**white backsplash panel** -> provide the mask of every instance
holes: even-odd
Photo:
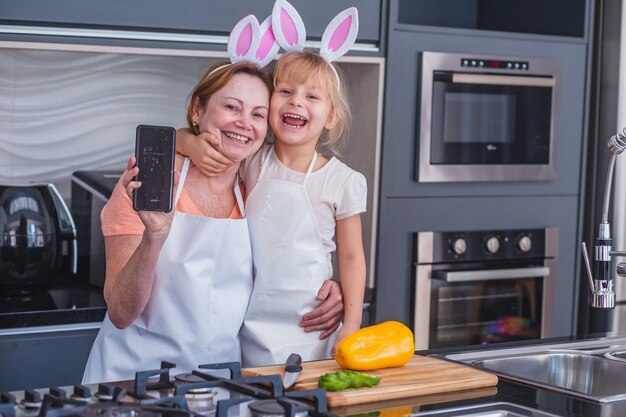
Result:
[[[72,172],[79,170],[122,169],[134,151],[135,129],[138,124],[152,124],[182,127],[186,125],[186,104],[190,90],[204,71],[216,58],[185,56],[174,56],[25,49],[0,49],[0,184],[22,185],[54,182],[66,200],[70,198],[70,180]]]

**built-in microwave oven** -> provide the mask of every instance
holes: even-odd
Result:
[[[557,60],[541,58],[489,56],[457,53],[422,52],[420,70],[420,120],[418,135],[419,150],[417,176],[418,182],[495,181],[544,181],[556,178],[556,147],[560,64]]]

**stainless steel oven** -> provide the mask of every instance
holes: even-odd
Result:
[[[558,231],[555,227],[546,229],[436,232],[416,232],[414,331],[416,349],[462,346],[514,340],[535,339],[552,336],[554,332],[554,318],[548,304],[555,301],[556,271],[556,259],[558,251]]]
[[[421,57],[419,152],[417,178],[421,182],[493,181],[552,180],[556,175],[555,166],[560,65],[557,60],[523,57],[508,57],[450,53],[422,52]]]

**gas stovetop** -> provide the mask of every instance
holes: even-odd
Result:
[[[235,362],[218,364],[202,365],[194,372],[170,376],[175,364],[162,362],[160,369],[136,372],[135,380],[67,387],[30,390],[0,394],[0,415],[8,417],[223,417],[337,417],[327,409],[326,392],[320,389],[316,390],[283,392],[281,375],[274,375],[245,378],[241,377],[241,365]]]

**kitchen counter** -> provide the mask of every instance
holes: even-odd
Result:
[[[42,348],[12,363],[32,364],[38,375],[45,366],[52,367],[50,374],[58,376],[62,369],[53,368],[50,363],[59,365],[67,374],[62,384],[73,384],[82,374],[82,367],[96,330],[73,333],[71,345],[75,352],[68,356],[81,356],[80,365],[70,373],[66,371],[72,366],[62,359],[69,355],[60,354],[53,361],[38,362],[39,356],[44,356],[43,351],[50,353],[55,338],[44,335],[21,340],[21,336],[9,336],[13,333],[27,333],[34,329],[77,326],[101,322],[106,312],[106,307],[101,289],[83,284],[72,278],[60,277],[53,281],[51,288],[46,292],[25,297],[0,297],[0,334],[19,340],[7,339],[14,348],[21,342],[19,351],[23,352],[40,342]],[[497,387],[450,393],[443,395],[417,397],[383,403],[370,403],[332,411],[341,416],[362,415],[379,411],[383,414],[399,412],[421,415],[457,407],[464,407],[495,403],[510,403],[567,417],[606,417],[626,415],[626,401],[607,403],[600,403],[537,387],[527,385],[500,377]],[[603,333],[581,337],[564,337],[530,341],[509,342],[486,345],[418,351],[417,354],[439,356],[456,352],[479,351],[512,347],[525,347],[556,343],[562,343],[624,335]],[[58,378],[47,380],[39,376],[35,382],[25,378],[23,382],[16,379],[12,385],[4,387],[0,386],[0,390],[59,385]],[[67,353],[68,339],[59,339],[59,351]],[[8,368],[0,373],[10,372]]]
[[[0,334],[8,332],[12,329],[22,329],[30,327],[67,325],[82,323],[98,323],[102,321],[106,312],[106,305],[102,293],[102,289],[80,283],[77,278],[61,276],[53,278],[51,288],[45,292],[22,296],[0,297]]]
[[[106,306],[102,293],[102,289],[81,283],[77,277],[55,276],[48,291],[30,295],[9,297],[0,297],[0,358],[0,392],[34,387],[72,385],[80,382],[89,352],[106,312]]]
[[[489,393],[489,389],[481,389],[486,394],[472,399],[471,396],[481,394],[477,389],[475,394],[471,391],[455,393],[436,399],[437,403],[429,403],[426,399],[414,398],[411,414],[417,414],[437,411],[442,412],[451,408],[456,408],[489,404],[494,403],[510,403],[564,417],[614,417],[626,415],[626,402],[602,404],[589,401],[547,390],[526,385],[500,378],[494,393]],[[470,398],[450,401],[446,400],[464,395]],[[455,412],[451,415],[462,416],[466,413]],[[474,415],[468,411],[467,415]],[[420,403],[424,405],[414,405]]]
[[[447,391],[443,388],[440,393],[397,399],[389,399],[382,401],[361,403],[331,408],[331,412],[340,417],[419,417],[506,416],[542,416],[548,413],[552,417],[560,416],[567,417],[609,417],[626,416],[626,401],[607,403],[600,403],[571,396],[547,389],[528,385],[503,378],[499,378],[497,386],[479,388],[462,391]],[[529,342],[513,342],[467,347],[456,349],[417,351],[421,355],[432,355],[441,358],[440,354],[456,352],[481,351],[486,352],[504,347],[516,347],[524,349],[532,345],[550,344],[592,339],[597,339],[607,335],[592,335],[588,338],[555,338]],[[522,407],[524,412],[516,413],[514,407]],[[509,408],[510,414],[496,412]]]
[[[547,412],[566,417],[603,417],[626,416],[626,401],[620,401],[608,403],[600,403],[538,387],[528,385],[500,377],[496,388],[497,392],[476,398],[464,399],[456,401],[416,406],[413,407],[413,414],[417,413],[471,405],[485,404],[493,402],[507,402]],[[487,350],[496,348],[534,346],[545,344],[564,343],[576,341],[622,336],[622,334],[608,333],[603,333],[581,337],[569,337],[553,338],[534,341],[500,343],[492,345],[486,345],[458,348],[426,350],[417,352],[419,354],[440,357],[445,354],[483,350]]]
[[[501,380],[498,385],[496,394],[480,398],[414,407],[413,413],[423,413],[427,411],[441,411],[453,407],[463,407],[486,404],[497,402],[512,403],[518,405],[564,417],[614,417],[626,415],[626,403],[601,404],[583,400],[550,391],[544,390],[505,380]],[[462,415],[458,412],[457,416]]]

